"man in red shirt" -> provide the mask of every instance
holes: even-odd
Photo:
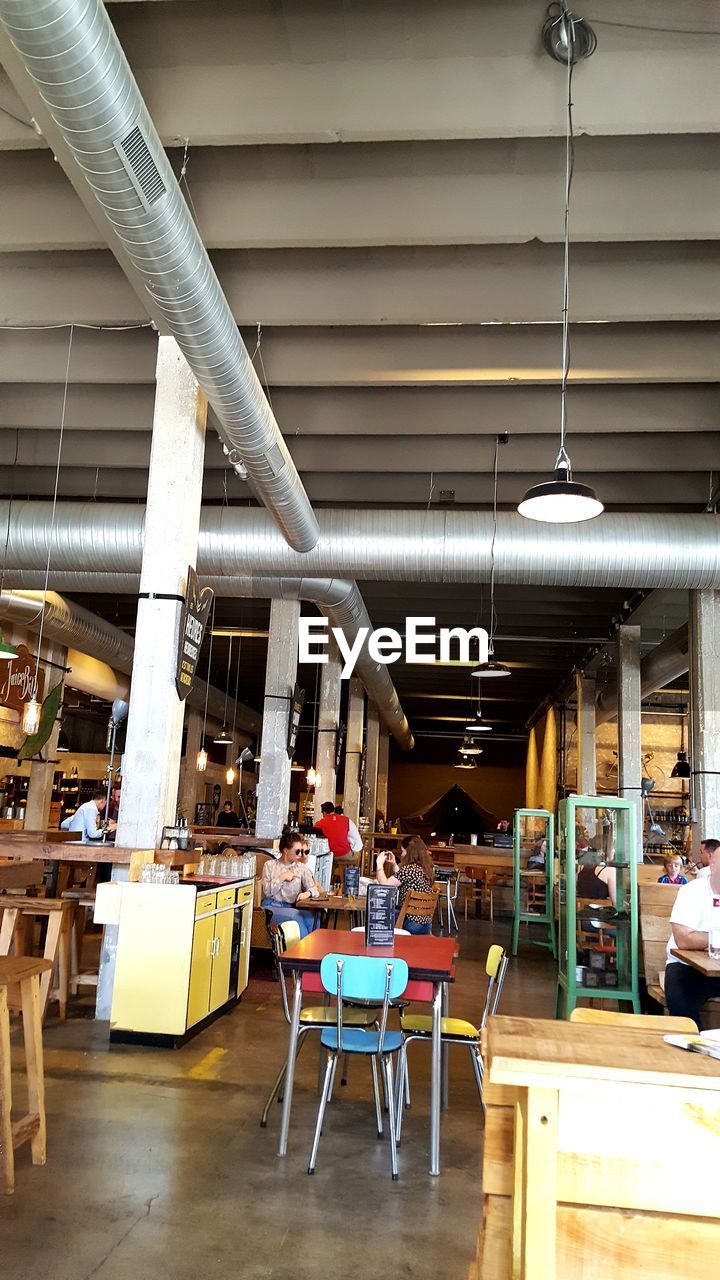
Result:
[[[346,815],[336,812],[333,804],[329,801],[322,804],[321,809],[323,816],[315,822],[315,828],[323,833],[324,837],[328,840],[330,851],[335,858],[344,858],[353,853],[361,853],[363,846],[362,839],[356,826]]]

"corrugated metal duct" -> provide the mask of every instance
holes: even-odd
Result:
[[[243,462],[253,488],[295,551],[309,551],[319,538],[316,518],[240,335],[230,309],[119,42],[101,0],[0,0],[0,18],[28,76],[15,75],[16,86],[32,113],[34,93],[40,95],[97,204],[96,221],[106,231],[111,249],[121,246],[120,262],[134,288],[144,287],[143,299],[151,315],[162,319],[163,331],[173,335],[215,412],[231,463]],[[57,146],[58,159],[63,163],[63,151]],[[128,260],[137,277],[127,270]]]
[[[493,521],[491,513],[466,511],[393,511],[369,509],[327,509],[319,512],[320,540],[312,551],[301,556],[286,545],[266,512],[257,509],[218,507],[202,511],[197,566],[202,576],[283,576],[343,577],[383,581],[476,582],[489,579]],[[538,525],[512,513],[499,513],[495,546],[495,576],[498,583],[556,586],[699,589],[720,587],[720,520],[713,514],[662,514],[610,513],[584,526]],[[54,585],[69,571],[84,574],[138,574],[141,567],[144,510],[136,505],[101,503],[59,503],[51,554]],[[14,502],[7,556],[8,570],[38,570],[46,565],[51,524],[50,503]],[[71,585],[77,590],[109,590],[109,583],[94,587],[90,578],[80,577]],[[0,528],[8,522],[8,502],[0,502]]]

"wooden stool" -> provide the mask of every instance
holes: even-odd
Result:
[[[43,971],[40,987],[41,1011],[44,1017],[51,994],[51,977],[56,961],[58,966],[58,990],[51,995],[58,1000],[60,1020],[64,1021],[66,1017],[69,986],[69,966],[73,903],[67,900],[35,898],[7,895],[1,900],[4,911],[0,928],[0,957],[9,956],[12,946],[15,956],[28,955],[32,948],[32,924],[36,918],[47,918],[48,923],[43,958],[51,962],[50,971]]]
[[[77,995],[79,986],[98,986],[98,970],[82,972],[82,951],[88,913],[94,911],[96,897],[94,893],[82,888],[78,890],[67,890],[62,894],[63,899],[70,901],[73,906],[73,914],[71,928],[70,972],[69,983],[71,995]]]
[[[0,1193],[11,1194],[14,1190],[14,1149],[29,1140],[31,1146],[32,1164],[44,1165],[46,1161],[46,1119],[45,1115],[40,975],[49,982],[53,965],[50,960],[28,957],[0,957]],[[11,1117],[12,1101],[9,1008],[21,1007],[22,1012],[28,1103],[28,1113],[13,1124]],[[19,1003],[13,989],[19,986]],[[9,998],[11,988],[13,999]]]

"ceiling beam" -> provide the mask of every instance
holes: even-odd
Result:
[[[233,149],[201,148],[190,153],[187,178],[199,229],[208,248],[340,247],[344,246],[520,243],[535,239],[556,243],[563,235],[563,143],[558,139],[520,139],[508,141],[349,144],[342,147],[246,147],[239,156]],[[715,138],[714,137],[586,138],[577,139],[572,231],[574,240],[587,242],[701,240],[720,237],[720,178],[715,161]],[[0,251],[104,248],[104,241],[49,151],[21,152],[0,152],[0,188],[4,193],[0,218]],[[182,163],[182,152],[170,154],[177,173]]]

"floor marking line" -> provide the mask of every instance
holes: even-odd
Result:
[[[217,1046],[209,1050],[197,1064],[187,1071],[186,1075],[190,1078],[195,1079],[204,1079],[208,1077],[217,1063],[228,1053],[227,1049]]]

